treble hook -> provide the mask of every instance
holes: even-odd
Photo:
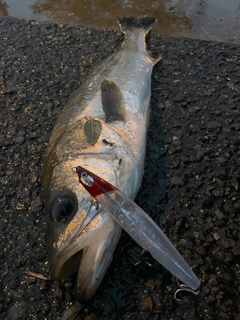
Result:
[[[175,291],[174,295],[174,299],[178,302],[184,302],[184,300],[177,298],[177,294],[180,292],[187,292],[191,293],[195,295],[199,295],[200,291],[201,290],[195,290],[195,291],[190,288],[186,285],[181,283],[179,283],[179,279],[177,278],[176,277],[176,281],[178,285],[180,288]]]
[[[136,266],[143,262],[144,262],[150,267],[152,267],[152,264],[148,262],[144,257],[143,259],[143,256],[146,251],[147,250],[142,250],[141,256],[142,256],[141,260],[137,261],[139,262],[134,263],[134,266]]]

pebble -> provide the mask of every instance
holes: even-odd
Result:
[[[218,318],[221,319],[225,320],[226,318],[226,320],[230,319],[229,315],[226,313],[222,311],[220,311],[218,315]]]
[[[215,211],[215,213],[218,219],[222,219],[226,218],[226,217],[223,212],[218,209]]]
[[[25,142],[25,138],[22,136],[18,136],[15,138],[15,142],[20,145],[24,143],[22,142]]]
[[[237,255],[240,255],[240,244],[238,245],[233,249],[233,253]]]
[[[219,242],[220,246],[221,246],[227,249],[235,247],[236,243],[233,239],[227,238],[221,238]]]
[[[141,311],[146,312],[151,312],[153,308],[153,302],[151,298],[152,297],[148,297],[146,298],[140,303],[140,307]]]
[[[43,206],[43,200],[39,197],[35,198],[31,203],[31,211],[34,212],[38,212],[42,210]]]
[[[218,240],[222,238],[225,238],[226,234],[226,233],[225,229],[222,229],[218,230],[219,231],[213,233],[213,236],[215,240]]]
[[[202,246],[199,246],[196,250],[198,254],[203,255],[203,257],[206,253],[206,249]]]
[[[183,186],[184,184],[183,180],[181,178],[177,177],[172,177],[171,179],[171,183],[177,186]]]
[[[219,122],[215,121],[210,121],[208,124],[208,128],[211,129],[215,129],[223,127],[222,126]]]

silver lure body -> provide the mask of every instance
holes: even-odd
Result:
[[[58,117],[50,139],[46,154],[44,168],[44,182],[45,204],[48,216],[47,221],[47,242],[49,254],[50,277],[55,280],[65,278],[77,271],[76,293],[79,300],[85,301],[91,298],[100,284],[105,273],[110,263],[122,229],[106,211],[96,215],[82,232],[78,235],[79,227],[89,212],[94,209],[94,200],[78,181],[77,175],[73,173],[73,169],[79,165],[85,167],[115,186],[130,198],[134,199],[141,184],[144,167],[151,87],[151,75],[153,67],[161,58],[155,59],[150,57],[146,50],[145,38],[155,20],[150,18],[144,18],[140,20],[122,19],[122,27],[125,34],[125,39],[120,50],[102,62],[73,95]]]

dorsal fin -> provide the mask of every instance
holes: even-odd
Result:
[[[121,91],[115,82],[107,80],[103,80],[101,84],[101,94],[103,111],[105,112],[106,118],[106,122],[110,122],[119,120],[120,121],[124,121],[125,119],[125,114],[122,102],[122,95]]]
[[[100,135],[102,130],[102,126],[101,122],[98,119],[90,118],[85,122],[84,127],[84,133],[86,137],[88,143],[93,146],[97,141]]]

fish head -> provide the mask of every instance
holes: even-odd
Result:
[[[51,179],[49,179],[48,193],[45,198],[46,199],[47,221],[47,244],[49,256],[50,279],[55,280],[60,280],[68,277],[77,272],[76,287],[76,295],[78,300],[83,302],[91,299],[100,284],[109,265],[112,259],[113,253],[119,239],[121,232],[121,227],[111,218],[107,212],[100,212],[91,220],[80,233],[82,223],[90,211],[95,208],[95,200],[83,187],[79,182],[77,173],[75,168],[80,165],[95,173],[100,176],[105,180],[122,189],[126,186],[125,192],[129,194],[133,188],[131,176],[127,179],[123,177],[122,170],[116,170],[113,160],[99,157],[87,156],[77,159],[69,160],[55,166],[53,170]],[[109,167],[109,161],[113,164]]]

